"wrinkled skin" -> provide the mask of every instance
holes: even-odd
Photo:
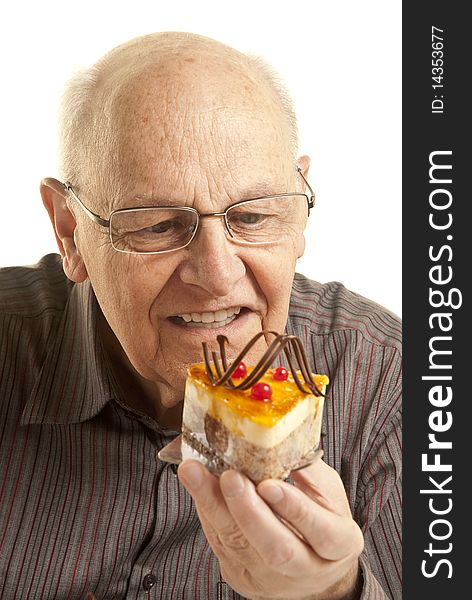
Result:
[[[239,200],[277,193],[304,190],[289,149],[287,124],[272,93],[233,51],[210,40],[197,39],[178,53],[158,50],[147,62],[138,48],[115,52],[108,62],[92,101],[104,133],[97,138],[95,160],[91,160],[74,186],[83,202],[106,219],[113,209],[170,202],[194,207],[202,213],[216,212]],[[259,248],[239,245],[227,239],[221,219],[206,219],[190,247],[166,254],[145,256],[117,253],[111,246],[107,231],[89,220],[68,196],[58,181],[50,178],[42,181],[41,194],[52,221],[68,278],[79,283],[89,278],[103,313],[99,329],[116,367],[117,378],[129,403],[170,427],[178,428],[187,366],[201,360],[201,341],[214,341],[220,332],[230,339],[229,356],[234,355],[261,329],[284,332],[296,260],[303,252],[306,211],[301,212],[290,239]],[[256,490],[249,481],[230,471],[218,480],[199,465],[183,463],[180,479],[194,497],[203,527],[228,582],[250,598],[351,597],[357,576],[357,557],[362,548],[362,536],[351,518],[345,494],[337,473],[322,463],[310,469],[306,477],[315,479],[325,501],[309,492],[300,473],[299,489],[281,483],[285,497],[273,510],[287,519],[306,537],[304,543],[273,515],[270,502],[262,500],[265,482]],[[205,313],[233,307],[242,308],[237,318],[218,329],[183,322],[175,317],[187,313]],[[225,495],[238,478],[244,485],[240,496]],[[247,361],[255,361],[266,347],[263,338]],[[203,478],[200,486],[191,485],[193,468]],[[297,161],[306,175],[310,163],[306,156]]]
[[[265,480],[256,487],[245,477],[235,471],[226,471],[220,479],[210,474],[197,461],[185,461],[179,468],[179,476],[194,498],[202,525],[210,544],[220,560],[222,574],[229,583],[244,596],[253,599],[353,599],[358,597],[357,581],[357,558],[363,547],[362,533],[352,518],[342,482],[336,472],[321,461],[293,474],[294,486],[278,480]],[[286,520],[290,527],[281,522],[276,515]]]

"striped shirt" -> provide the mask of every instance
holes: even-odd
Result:
[[[97,330],[98,304],[88,281],[77,285],[65,279],[60,258],[49,254],[35,266],[0,269],[0,599],[82,599],[93,591],[98,600],[127,599],[241,599],[221,577],[218,562],[202,532],[191,497],[180,484],[171,465],[158,460],[158,451],[176,435],[127,406],[117,391]],[[325,407],[322,441],[325,461],[341,474],[354,517],[365,534],[365,550],[361,558],[364,598],[400,598],[401,540],[401,403],[400,323],[392,313],[334,283],[321,285],[296,274],[293,287],[287,331],[301,337],[314,372],[328,374],[330,381]]]

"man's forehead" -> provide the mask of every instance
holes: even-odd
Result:
[[[250,99],[243,95],[229,97],[226,90],[219,97],[214,87],[210,94],[196,84],[190,89],[178,89],[182,81],[177,80],[175,87],[171,84],[167,89],[148,92],[149,88],[142,88],[129,96],[112,115],[113,120],[110,124],[114,131],[120,171],[125,173],[131,171],[141,179],[155,177],[156,169],[164,172],[164,178],[176,171],[180,172],[179,178],[188,175],[192,179],[198,179],[202,169],[216,178],[220,172],[239,180],[245,173],[260,169],[262,163],[270,171],[270,164],[289,156],[287,130],[275,107],[262,99]]]
[[[185,40],[184,45],[170,46],[157,51],[154,45],[139,51],[132,46],[119,51],[107,62],[95,100],[95,109],[113,154],[114,172],[121,180],[119,188],[133,188],[142,181],[148,193],[154,194],[156,185],[175,189],[176,180],[180,189],[188,188],[192,182],[213,178],[221,182],[225,177],[236,182],[231,188],[239,187],[244,195],[264,195],[272,190],[289,155],[289,134],[286,120],[270,86],[248,66],[242,54],[211,40],[203,41],[199,38],[195,46],[195,40]],[[264,170],[269,174],[264,179]]]
[[[212,172],[202,168],[195,168],[183,163],[174,170],[162,170],[156,164],[154,174],[150,171],[148,176],[142,176],[136,172],[124,179],[118,175],[115,181],[119,186],[110,198],[109,211],[119,208],[160,204],[165,205],[183,205],[192,206],[204,211],[221,210],[233,203],[243,200],[287,192],[293,188],[296,177],[296,172],[291,163],[278,164],[270,163],[265,164],[257,163],[248,169],[216,169]]]

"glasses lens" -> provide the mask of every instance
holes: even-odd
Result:
[[[177,249],[183,247],[191,240],[197,226],[198,220],[197,213],[192,210],[183,208],[159,208],[144,208],[119,211],[111,215],[110,224],[112,244],[117,250],[125,252],[144,253],[163,252]]]
[[[306,196],[299,194],[280,197],[271,197],[243,202],[232,207],[227,212],[227,221],[228,227],[233,237],[241,242],[257,244],[276,242],[298,234],[303,226],[307,211],[307,201]]]

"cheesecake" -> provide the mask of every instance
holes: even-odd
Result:
[[[208,351],[204,348],[205,362],[191,365],[186,382],[182,428],[182,458],[195,456],[197,452],[212,471],[219,473],[228,468],[239,470],[256,483],[268,478],[285,478],[295,468],[303,464],[303,459],[319,446],[325,389],[329,382],[327,375],[311,374],[299,339],[294,336],[277,336],[260,361],[254,366],[246,366],[243,359],[246,352],[257,339],[252,340],[231,365],[227,365],[224,353],[225,336],[218,336],[223,360],[210,364]],[[286,353],[292,370],[281,367],[274,368],[269,366],[283,349]],[[295,347],[296,352],[289,353],[291,344]]]

